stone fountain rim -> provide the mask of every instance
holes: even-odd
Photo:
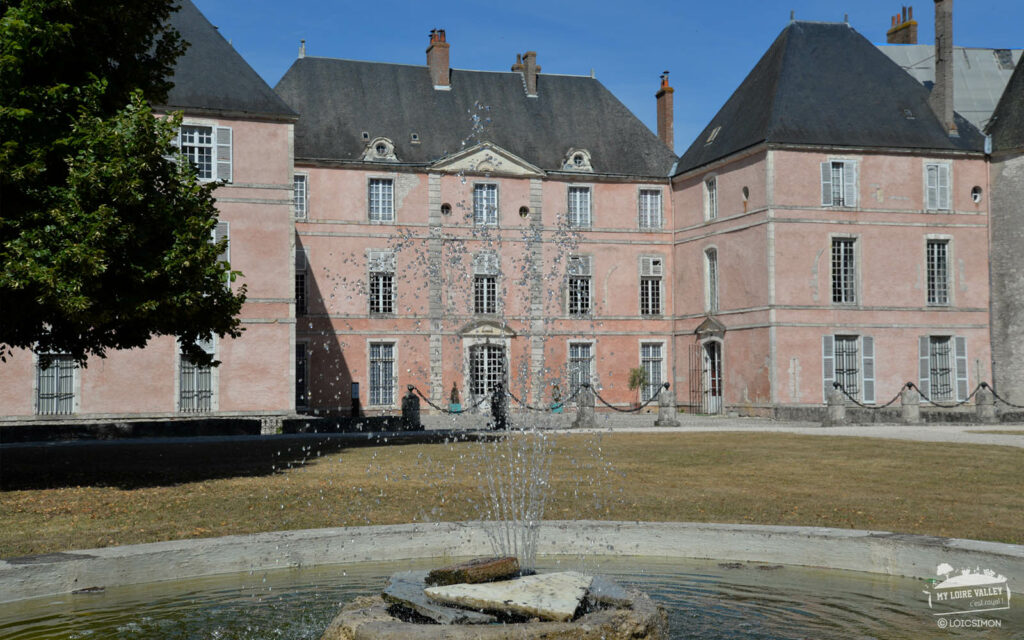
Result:
[[[430,557],[487,555],[491,552],[483,522],[468,522],[424,523],[284,531],[201,539],[181,540],[72,551],[0,560],[0,602],[60,594],[94,586],[111,587],[157,582],[152,576],[162,575],[160,582],[242,572],[365,562],[386,562]],[[616,521],[546,521],[541,524],[538,552],[544,555],[648,556],[796,565],[912,577],[934,577],[937,565],[944,562],[956,566],[982,566],[1009,576],[1024,576],[1024,545],[865,530],[765,525]]]

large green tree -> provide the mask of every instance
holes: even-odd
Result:
[[[173,144],[178,118],[155,118],[148,105],[166,103],[174,62],[187,46],[167,21],[176,7],[173,0],[2,0],[0,19],[0,358],[11,356],[14,348],[25,347],[40,353],[67,353],[82,363],[90,355],[103,356],[107,350],[141,347],[154,335],[178,335],[187,354],[199,361],[209,360],[195,342],[213,334],[239,336],[244,287],[234,293],[226,285],[230,267],[218,258],[225,245],[210,242],[217,215],[210,183],[200,183],[188,162],[177,161]]]

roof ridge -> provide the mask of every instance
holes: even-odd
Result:
[[[419,65],[408,63],[363,60],[348,58],[340,58],[324,56],[317,56],[305,55],[302,59],[310,59],[325,60],[339,62],[349,62],[367,64],[409,67],[423,69],[428,69],[428,65]],[[518,71],[504,70],[472,69],[466,68],[451,67],[450,71],[456,71],[474,73],[515,74],[522,73]],[[563,77],[592,79],[596,80],[596,77],[589,74],[549,73],[540,72],[539,75],[550,77]]]

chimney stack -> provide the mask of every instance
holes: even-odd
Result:
[[[902,6],[901,14],[892,17],[892,23],[891,27],[887,32],[887,44],[917,44],[918,40],[918,24],[913,18],[913,7]]]
[[[528,51],[523,54],[521,58],[517,55],[517,63],[512,69],[519,70],[523,75],[527,97],[537,97],[538,93],[538,76],[541,70],[540,66],[536,64],[537,53],[534,51]]]
[[[433,29],[430,33],[430,43],[426,51],[427,57],[427,63],[434,88],[440,90],[450,90],[450,68],[449,45],[446,41],[445,30],[441,29]]]
[[[674,89],[669,86],[668,78],[669,72],[666,70],[660,77],[661,81],[660,88],[656,94],[657,108],[657,134],[659,139],[670,149],[674,151],[674,133],[673,120],[674,116],[673,97]]]
[[[950,135],[956,135],[957,131],[954,119],[954,86],[953,63],[953,24],[952,20],[953,0],[934,0],[935,6],[935,79],[929,99],[930,105],[940,122]]]

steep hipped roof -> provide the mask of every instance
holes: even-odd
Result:
[[[171,110],[184,110],[221,111],[241,115],[280,117],[296,117],[295,112],[285,103],[220,34],[190,0],[181,0],[181,9],[172,15],[170,23],[190,45],[176,63],[173,79],[175,84],[168,96],[167,104],[162,106]]]
[[[794,22],[787,26],[728,101],[681,158],[677,173],[683,173],[762,142],[811,145],[944,150],[982,150],[983,137],[971,123],[956,115],[959,137],[949,137],[928,105],[928,90],[849,26],[842,23]]]
[[[1024,64],[1019,64],[1009,81],[990,122],[987,132],[992,136],[993,150],[999,151],[1024,148]]]
[[[954,47],[953,59],[954,79],[954,109],[980,129],[984,129],[996,106],[1016,66],[1020,64],[1022,49],[997,49]],[[934,82],[935,72],[935,49],[933,45],[921,44],[917,45],[878,45],[879,49],[921,83],[930,88]]]
[[[392,140],[398,162],[426,165],[481,142],[490,142],[545,170],[560,170],[571,147],[589,151],[594,173],[655,177],[667,176],[676,158],[673,153],[598,81],[590,77],[539,75],[537,97],[527,97],[521,73],[451,70],[451,90],[434,90],[428,67],[307,57],[296,60],[275,88],[279,95],[301,115],[295,127],[295,155],[298,160],[360,160],[367,143],[361,133]],[[418,135],[418,143],[413,143],[412,134]]]

